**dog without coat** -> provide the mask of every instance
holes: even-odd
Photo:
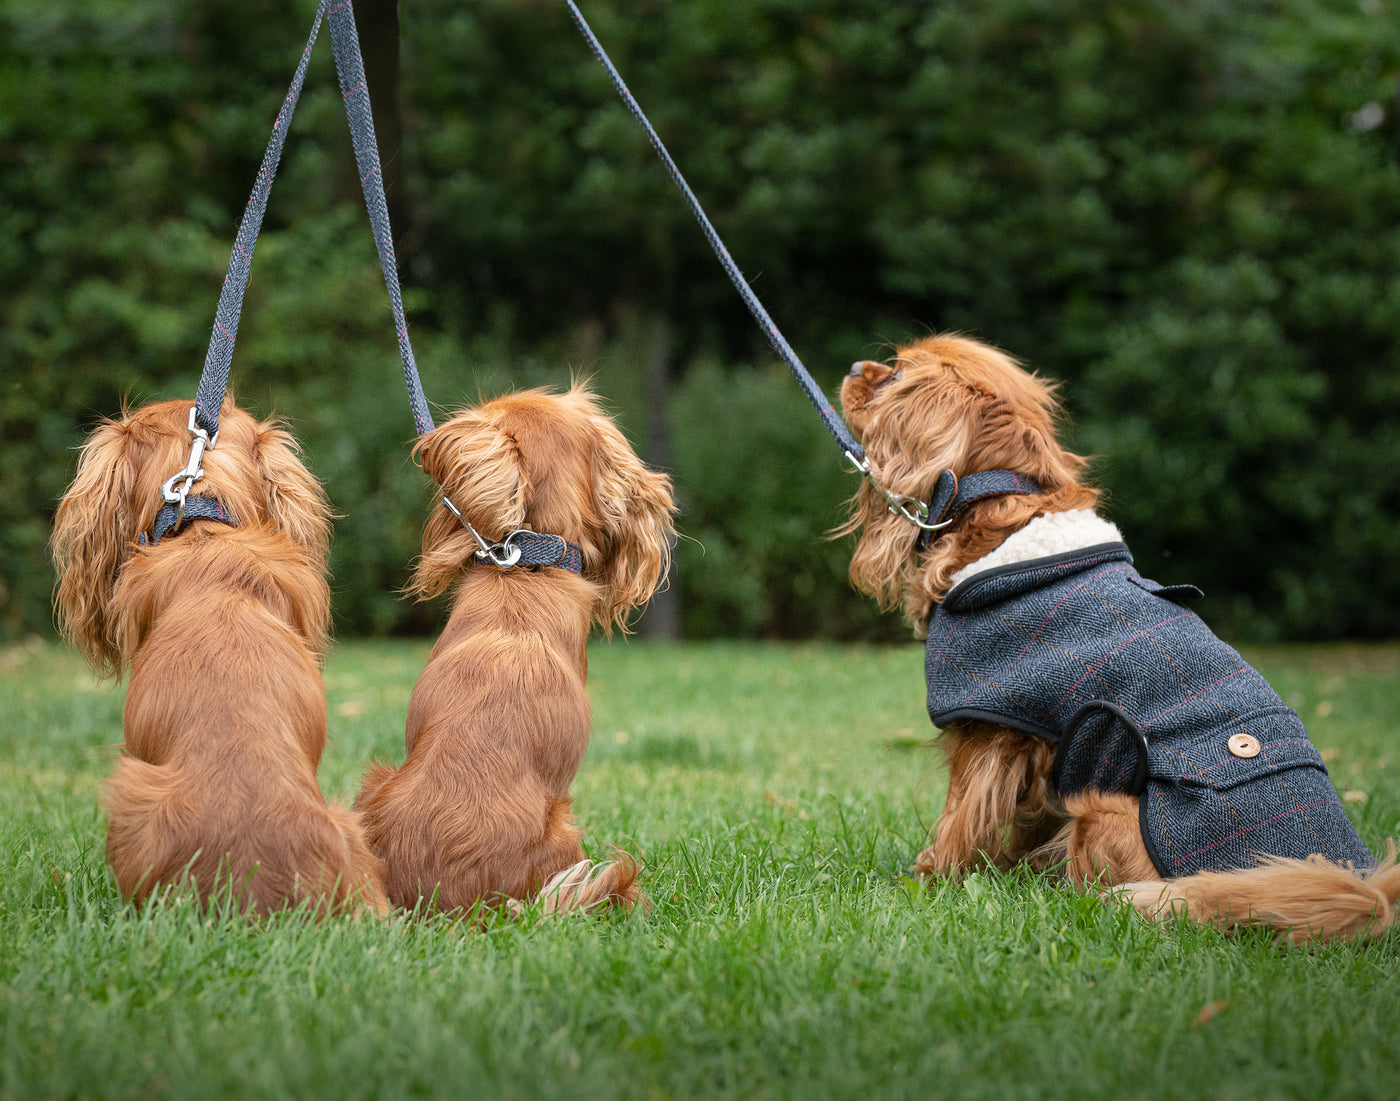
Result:
[[[131,672],[124,717],[125,753],[107,785],[107,855],[122,895],[140,904],[158,887],[192,879],[202,900],[226,889],[251,914],[306,902],[318,913],[360,909],[386,914],[378,866],[351,811],[326,805],[315,778],[326,737],[326,713],[319,661],[328,628],[329,598],[323,563],[331,523],[322,489],[297,458],[291,437],[273,423],[256,421],[228,400],[224,402],[217,445],[206,452],[189,511],[208,510],[167,531],[160,486],[190,459],[189,402],[156,403],[99,426],[82,450],[76,475],[58,508],[52,542],[59,578],[56,601],[60,627],[102,676]]]
[[[1055,439],[1060,412],[1053,388],[993,348],[968,339],[940,335],[901,348],[892,363],[857,362],[841,388],[845,415],[884,489],[933,503],[930,519],[948,524],[924,537],[866,484],[857,492],[845,530],[859,533],[849,572],[856,587],[904,613],[926,637],[929,705],[951,771],[945,808],[915,870],[950,876],[984,863],[1004,868],[1022,859],[1043,867],[1059,863],[1080,884],[1110,883],[1150,918],[1178,914],[1223,926],[1262,924],[1296,942],[1377,933],[1389,925],[1400,891],[1400,869],[1392,852],[1379,865],[1356,835],[1302,723],[1260,676],[1181,604],[1199,592],[1190,586],[1164,586],[1139,575],[1117,529],[1093,510],[1099,494],[1082,479],[1086,462]]]
[[[452,614],[410,699],[406,729],[407,760],[401,768],[371,765],[358,800],[371,846],[384,863],[390,900],[408,909],[425,900],[439,911],[468,911],[478,903],[495,908],[539,896],[547,912],[635,905],[641,898],[635,862],[625,854],[597,866],[584,858],[580,830],[571,822],[569,789],[586,749],[592,717],[586,692],[586,641],[591,625],[624,627],[627,614],[651,598],[669,562],[674,504],[668,478],[645,467],[588,392],[577,387],[561,395],[537,389],[500,397],[455,416],[419,441],[421,463],[462,517],[440,504],[429,520],[410,590],[426,600],[456,585]],[[548,564],[498,564],[477,554],[481,547],[474,532],[508,550],[507,537],[526,529],[522,542],[549,547]]]

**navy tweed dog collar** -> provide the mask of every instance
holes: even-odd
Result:
[[[150,537],[143,532],[138,537],[138,544],[156,546],[162,538],[180,533],[190,521],[199,519],[214,520],[237,527],[237,519],[215,498],[197,495],[191,495],[186,498],[182,505],[167,503],[158,511]]]
[[[558,567],[582,576],[582,550],[578,545],[553,534],[539,533],[526,529],[518,529],[490,548],[474,552],[472,560],[507,568],[518,566],[527,568]]]
[[[999,469],[968,474],[960,478],[950,470],[946,470],[939,476],[930,499],[927,518],[927,524],[947,526],[959,519],[973,504],[988,497],[1008,495],[1034,495],[1043,492],[1038,483],[1026,476],[1010,470]],[[916,545],[921,552],[928,547],[934,535],[934,530],[925,529],[920,532]]]

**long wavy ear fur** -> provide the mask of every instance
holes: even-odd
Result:
[[[259,424],[254,454],[268,514],[276,528],[285,533],[318,560],[324,561],[331,534],[330,506],[323,487],[301,462],[298,445],[293,437],[274,421],[264,421]]]
[[[259,421],[234,405],[231,396],[223,403],[218,445],[206,451],[203,461],[206,477],[193,491],[215,494],[243,524],[266,522],[301,546],[312,556],[324,563],[331,532],[331,512],[324,489],[300,459],[298,443],[275,417]]]
[[[128,454],[129,435],[124,424],[108,420],[97,429],[82,448],[75,477],[59,505],[50,544],[58,579],[55,595],[56,618],[61,632],[79,651],[100,676],[119,676],[123,665],[110,614],[119,570],[130,554],[136,524],[131,509],[137,474]]]
[[[587,400],[594,425],[594,440],[591,458],[592,487],[597,511],[601,553],[596,562],[586,563],[586,576],[602,585],[602,597],[594,618],[607,633],[615,626],[625,631],[628,614],[649,600],[668,571],[675,534],[673,516],[676,507],[669,477],[642,464],[620,431],[584,391],[576,388],[567,397]]]
[[[301,461],[299,444],[275,416],[259,421],[234,406],[231,395],[224,402],[218,446],[205,453],[206,485],[239,517],[240,525],[267,524],[291,544],[259,551],[255,542],[245,545],[251,557],[247,576],[251,591],[305,637],[310,648],[318,654],[324,651],[330,627],[330,596],[324,567],[331,534],[331,509],[323,486]],[[232,545],[225,552],[231,556],[235,553]]]

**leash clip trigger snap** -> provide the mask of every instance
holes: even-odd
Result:
[[[498,544],[491,544],[471,525],[445,494],[442,498],[442,503],[459,521],[477,543],[479,548],[472,553],[478,560],[489,561],[501,568],[508,568],[515,565],[521,557],[521,549],[512,542],[516,535],[521,534],[520,530],[513,532]]]
[[[163,499],[169,503],[180,505],[182,513],[185,501],[194,483],[203,478],[202,459],[206,450],[217,445],[218,431],[211,440],[206,430],[196,424],[197,406],[192,406],[189,417],[188,430],[192,438],[191,453],[185,468],[163,483],[161,490]],[[175,483],[183,479],[183,483],[179,489],[175,489]]]
[[[844,458],[849,462],[854,472],[864,476],[870,484],[887,502],[888,511],[893,515],[900,515],[922,531],[929,532],[939,530],[949,525],[951,520],[938,523],[928,523],[929,508],[925,502],[909,496],[897,496],[884,488],[875,477],[868,459],[858,457],[853,451],[846,449],[843,453]]]
[[[910,497],[896,497],[886,492],[886,497],[889,502],[889,510],[892,514],[901,515],[922,531],[929,532],[938,531],[952,524],[952,519],[936,523],[928,522],[928,505],[923,501]]]

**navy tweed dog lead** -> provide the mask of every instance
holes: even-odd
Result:
[[[329,24],[335,61],[367,209],[391,305],[412,414],[419,434],[432,430],[433,422],[422,390],[408,334],[361,51],[350,0],[321,0],[306,44],[288,92],[277,115],[265,155],[237,233],[221,293],[195,405],[195,422],[212,437],[217,433],[219,412],[226,390],[241,311],[255,247],[288,130],[303,86],[307,68],[323,17]]]
[[[374,130],[366,77],[350,0],[339,0],[329,10],[328,18],[335,62],[367,210],[393,315],[410,405],[417,432],[421,435],[432,430],[434,426],[422,389],[408,333],[394,249],[377,140]]]
[[[167,492],[167,504],[160,510],[148,545],[155,546],[165,535],[178,533],[190,519],[214,519],[237,525],[216,499],[187,495],[190,488],[201,475],[196,457],[217,439],[220,412],[227,387],[242,305],[250,274],[253,255],[290,124],[303,87],[309,61],[323,18],[328,18],[335,61],[370,222],[393,313],[410,405],[419,435],[434,427],[421,387],[406,324],[362,58],[350,0],[341,0],[328,7],[329,0],[321,0],[294,76],[274,122],[272,133],[234,241],[189,426],[197,448],[184,475],[185,483],[178,500]],[[147,546],[144,532],[138,540]],[[182,477],[177,475],[166,488]]]
[[[341,89],[367,211],[393,313],[406,386],[417,432],[422,435],[435,427],[423,392],[407,329],[378,148],[364,66],[350,0],[337,0],[327,12],[339,85]],[[519,530],[476,556],[477,561],[488,561],[503,568],[554,566],[582,574],[582,549],[556,535]],[[454,505],[451,510],[462,519]]]
[[[227,385],[244,294],[247,286],[253,255],[271,188],[280,160],[287,132],[301,92],[307,68],[326,6],[326,0],[322,0],[317,10],[311,31],[290,87],[275,120],[272,134],[236,236],[216,312],[216,317],[196,397],[194,422],[212,438],[218,433],[220,411]]]
[[[417,432],[422,436],[435,426],[423,393],[407,329],[378,147],[364,66],[350,0],[338,0],[327,11],[335,61],[365,203],[393,313],[406,386]],[[555,566],[582,574],[582,553],[580,548],[558,536],[521,530],[476,553],[476,560],[490,562],[502,568]],[[444,504],[461,520],[461,513],[444,498]]]
[[[847,456],[858,465],[864,461],[864,451],[782,334],[739,269],[681,172],[579,9],[571,0],[565,2],[575,23],[629,111],[643,129],[649,141],[673,182],[680,191],[721,265],[754,319],[818,413],[826,428]]]
[[[680,192],[729,279],[773,348],[783,361],[849,462],[886,500],[892,513],[902,516],[921,530],[921,545],[926,545],[932,525],[922,502],[893,493],[881,484],[866,457],[865,452],[784,337],[739,269],[669,152],[576,4],[571,0],[564,1],[576,25],[628,110],[640,126],[675,186]]]

